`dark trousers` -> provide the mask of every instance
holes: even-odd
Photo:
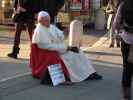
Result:
[[[30,42],[32,40],[32,36],[34,28],[35,27],[34,22],[30,22],[32,23],[25,23],[27,24],[21,23],[16,23],[15,26],[15,35],[14,42],[14,46],[19,47],[20,41],[20,39],[21,33],[25,26],[28,31],[30,39]]]
[[[121,43],[121,48],[123,60],[123,69],[122,82],[122,86],[125,87],[131,87],[131,84],[133,72],[133,64],[128,62],[128,57],[129,53],[130,45],[126,43],[123,41]]]

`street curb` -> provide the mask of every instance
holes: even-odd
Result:
[[[109,62],[100,61],[94,60],[93,63],[93,65],[98,65],[107,67],[114,68],[122,68],[122,64],[118,64]]]

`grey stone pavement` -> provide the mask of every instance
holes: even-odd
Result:
[[[23,32],[21,40],[21,49],[18,60],[11,59],[6,56],[11,50],[13,39],[13,28],[6,27],[0,26],[0,100],[53,100],[51,99],[58,100],[76,100],[74,99],[81,100],[122,100],[121,97],[121,93],[120,84],[122,69],[122,62],[120,50],[119,48],[109,48],[109,40],[105,34],[104,36],[104,32],[98,31],[93,31],[91,30],[87,31],[83,37],[83,48],[90,59],[91,59],[94,66],[98,72],[102,75],[103,75],[103,80],[87,81],[75,84],[73,84],[69,86],[62,85],[60,86],[54,87],[50,85],[40,85],[40,81],[32,78],[31,75],[28,60],[29,59],[30,47],[28,39],[28,37],[25,32]]]

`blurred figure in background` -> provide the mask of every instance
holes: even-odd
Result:
[[[133,71],[133,0],[123,0],[123,1],[120,5],[117,12],[116,16],[114,20],[113,27],[113,29],[118,31],[119,34],[116,35],[116,38],[120,40],[121,40],[121,49],[123,60],[123,67],[122,84],[123,100],[131,100],[131,90]],[[121,33],[119,31],[121,30],[121,26],[123,27]]]
[[[42,10],[47,11],[50,15],[51,19],[51,23],[54,24],[56,23],[56,18],[58,13],[60,9],[64,6],[65,0],[42,0]]]
[[[109,35],[111,42],[109,47],[114,47],[115,45],[115,38],[114,37],[115,33],[112,29],[112,24],[114,20],[115,14],[116,16],[117,9],[120,3],[120,0],[109,0],[106,10],[106,12],[108,16],[107,25],[107,29],[109,33]],[[117,47],[120,47],[120,41],[116,41]]]
[[[14,11],[14,16],[13,20],[15,24],[15,31],[14,44],[12,50],[12,52],[8,54],[8,57],[15,58],[16,60],[20,49],[19,47],[20,43],[20,39],[22,31],[24,28],[25,26],[26,28],[27,29],[29,34],[30,40],[32,39],[32,35],[35,25],[35,14],[37,14],[40,10],[40,5],[41,1],[40,3],[41,0],[14,0],[14,6],[13,4],[14,9],[13,7]]]

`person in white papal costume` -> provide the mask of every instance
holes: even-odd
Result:
[[[98,74],[94,68],[93,67],[90,60],[85,55],[82,51],[75,48],[74,49],[68,46],[64,43],[64,36],[62,31],[58,29],[55,25],[51,25],[50,22],[50,17],[48,13],[44,11],[40,11],[38,15],[38,23],[34,32],[32,40],[32,44],[37,44],[38,47],[44,50],[49,50],[50,52],[52,51],[56,51],[60,54],[59,55],[64,63],[69,74],[69,78],[71,82],[80,82],[89,79],[102,79],[102,76]]]

